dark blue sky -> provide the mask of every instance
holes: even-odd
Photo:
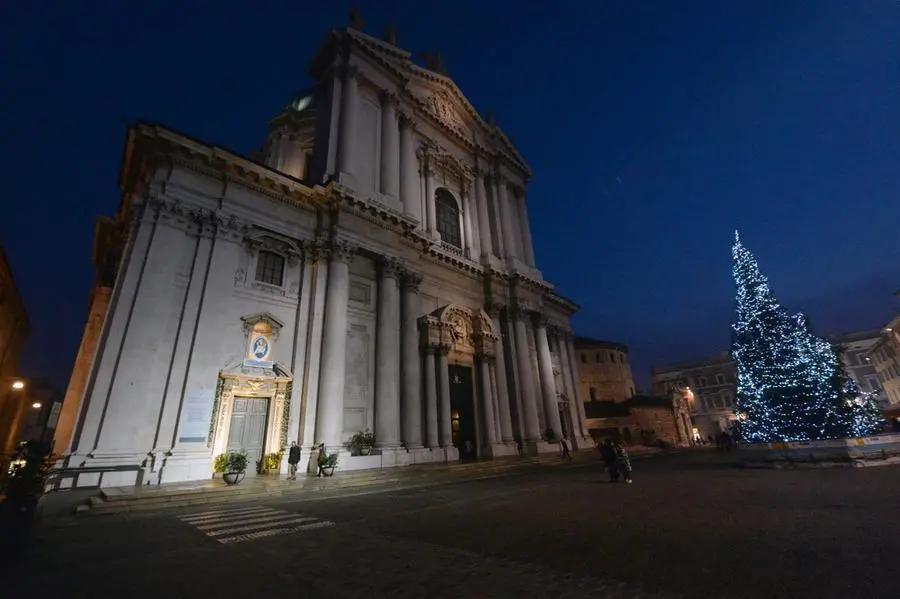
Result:
[[[575,322],[579,333],[622,341],[631,347],[636,378],[643,384],[651,365],[705,356],[728,346],[733,303],[729,248],[737,226],[787,309],[808,311],[819,333],[879,326],[897,309],[900,203],[900,4],[892,0],[774,1],[607,0],[602,2],[466,1],[428,5],[417,0],[360,2],[369,33],[379,35],[389,22],[397,24],[399,45],[414,52],[440,50],[451,75],[479,111],[491,110],[536,173],[528,195],[537,260],[546,278],[583,307]],[[264,141],[267,121],[307,82],[307,63],[328,29],[345,25],[347,8],[339,3],[269,2],[203,2],[159,0],[145,3],[11,2],[0,24],[0,150],[5,211],[0,231],[34,327],[23,364],[27,375],[47,374],[64,386],[80,339],[92,277],[90,261],[93,217],[114,212],[118,202],[117,177],[126,119],[148,119],[247,154]]]

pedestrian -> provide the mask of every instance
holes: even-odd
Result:
[[[572,458],[567,442],[565,437],[561,437],[560,444],[561,453],[562,457],[571,460]]]
[[[600,452],[610,478],[610,482],[614,483],[618,482],[619,476],[619,469],[614,446],[613,445],[611,440],[606,439],[599,446]]]
[[[322,477],[323,465],[326,459],[327,459],[327,455],[324,442],[318,445],[317,462],[317,477]]]
[[[632,482],[632,468],[629,455],[623,446],[619,443],[615,443],[614,448],[615,458],[618,468],[622,473],[624,477],[624,481],[630,485]]]
[[[297,467],[300,460],[301,454],[300,448],[293,440],[289,451],[288,461],[289,469],[288,479],[292,480],[296,480]]]

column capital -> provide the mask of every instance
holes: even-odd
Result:
[[[401,280],[404,286],[404,289],[408,292],[418,294],[419,292],[419,288],[423,280],[423,278],[421,274],[406,269],[401,274]]]
[[[402,262],[394,258],[386,256],[381,256],[378,261],[379,273],[384,278],[391,278],[399,281],[404,269]]]
[[[525,320],[531,313],[529,306],[524,302],[518,302],[515,304],[507,307],[507,311],[513,319],[518,320]]]
[[[539,328],[547,329],[549,322],[548,318],[543,313],[539,312],[534,312],[531,314],[535,327]]]
[[[485,312],[493,319],[499,319],[503,310],[504,310],[505,306],[501,304],[492,302],[485,305]]]
[[[396,108],[398,104],[398,98],[396,94],[387,90],[383,90],[379,95],[380,102],[383,107],[391,106]]]
[[[358,245],[348,240],[336,239],[331,241],[331,243],[327,250],[328,256],[331,261],[337,262],[350,263],[358,249]]]
[[[404,110],[398,108],[398,113],[399,127],[401,131],[405,130],[414,131],[416,130],[416,123],[412,116]]]
[[[341,70],[342,74],[345,79],[358,79],[360,72],[359,68],[355,65],[351,64],[344,64]]]

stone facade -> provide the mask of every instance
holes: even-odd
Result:
[[[841,359],[848,375],[854,380],[860,391],[875,393],[880,405],[889,404],[889,398],[883,389],[875,366],[872,362],[869,353],[876,344],[882,337],[882,330],[875,329],[831,336],[828,340],[841,350]]]
[[[691,445],[692,429],[689,401],[682,394],[674,393],[658,396],[636,395],[622,402],[606,401],[586,402],[585,407],[589,431],[594,439],[612,438],[628,444],[656,445],[662,442],[670,446],[685,447]]]
[[[68,444],[67,466],[106,470],[79,476],[79,484],[119,485],[209,479],[215,455],[242,448],[259,460],[296,440],[310,460],[318,443],[340,453],[340,470],[507,455],[516,452],[556,451],[546,437],[567,435],[576,447],[590,445],[578,386],[570,319],[578,306],[556,294],[536,267],[526,206],[526,187],[532,173],[502,131],[479,115],[442,71],[414,65],[408,52],[352,28],[331,32],[310,65],[316,88],[295,98],[272,122],[269,137],[254,161],[156,125],[138,124],[129,130],[121,173],[122,203],[116,219],[123,244],[109,304]],[[354,433],[369,428],[377,434],[376,450],[369,456],[351,455],[345,444]]]
[[[22,301],[17,289],[6,254],[0,245],[0,480],[7,471],[8,457],[20,439],[20,434],[29,404],[26,396],[28,388],[14,388],[14,383],[18,381],[20,355],[29,332],[29,321]]]
[[[874,342],[868,349],[864,357],[867,363],[871,365],[882,388],[883,407],[889,419],[896,420],[900,415],[900,314],[880,330]]]
[[[578,336],[574,343],[577,356],[579,378],[582,395],[586,401],[624,401],[635,395],[635,388],[628,358],[628,347],[616,342],[597,340]]]
[[[728,429],[736,418],[734,411],[734,404],[737,388],[736,369],[729,352],[725,351],[708,360],[679,364],[652,370],[651,375],[653,394],[683,393],[689,402],[695,435],[703,439],[715,438],[718,434]]]

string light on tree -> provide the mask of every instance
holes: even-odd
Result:
[[[733,325],[732,356],[736,363],[738,384],[736,410],[741,416],[739,427],[741,438],[746,442],[801,441],[865,436],[876,431],[882,423],[881,414],[872,396],[860,393],[845,372],[837,349],[827,341],[814,335],[804,314],[788,315],[778,303],[752,254],[743,245],[736,231],[733,249],[733,274],[736,285],[736,318]]]

